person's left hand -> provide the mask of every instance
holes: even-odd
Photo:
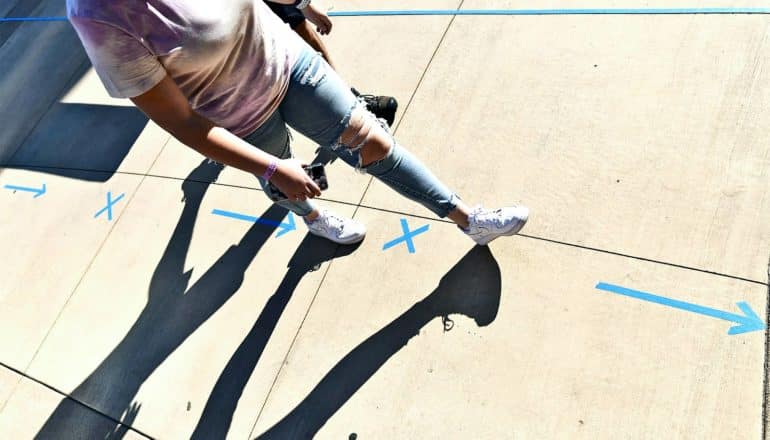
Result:
[[[304,16],[312,23],[317,27],[317,32],[322,35],[326,35],[330,33],[332,29],[332,23],[329,17],[323,12],[314,7],[311,3],[310,5],[301,10]]]

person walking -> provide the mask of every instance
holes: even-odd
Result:
[[[440,218],[449,218],[477,244],[484,245],[501,236],[515,235],[528,221],[529,209],[516,205],[495,209],[468,206],[409,151],[395,140],[387,125],[370,113],[327,62],[274,14],[262,0],[222,0],[214,2],[187,0],[67,0],[67,16],[76,30],[101,81],[111,96],[130,99],[140,110],[179,141],[215,161],[255,175],[268,196],[275,196],[272,185],[288,198],[276,202],[304,219],[310,233],[345,245],[362,241],[367,229],[359,222],[318,207],[311,199],[321,195],[319,187],[304,171],[303,162],[293,157],[287,125],[327,149],[360,172],[370,174],[405,197],[420,203]],[[306,8],[311,0],[274,0],[280,4]]]

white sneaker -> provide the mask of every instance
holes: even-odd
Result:
[[[363,240],[367,231],[363,224],[352,219],[340,217],[327,210],[322,210],[317,218],[311,223],[306,223],[310,232],[315,235],[328,239],[339,244],[352,244],[357,243]]]
[[[469,216],[469,226],[468,230],[464,232],[474,240],[479,245],[486,245],[493,240],[501,236],[509,236],[514,235],[520,231],[527,222],[529,213],[529,209],[523,206],[515,206],[502,208],[494,210],[489,210],[477,205],[473,210]]]

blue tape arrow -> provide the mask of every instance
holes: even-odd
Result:
[[[237,213],[218,209],[213,209],[212,214],[249,222],[269,225],[274,226],[278,226],[280,229],[276,236],[276,239],[287,233],[297,229],[293,214],[289,211],[288,218],[288,223],[277,222]]]
[[[732,327],[728,330],[728,334],[732,335],[761,330],[766,328],[765,324],[746,302],[738,302],[737,305],[743,313],[743,315],[733,314],[727,312],[659,296],[614,285],[600,282],[596,286],[596,288],[602,290],[671,307],[736,323],[739,324]]]
[[[24,187],[9,185],[5,185],[4,188],[9,190],[29,192],[35,193],[35,196],[33,198],[39,197],[46,193],[46,184],[42,184],[42,188],[34,188]]]

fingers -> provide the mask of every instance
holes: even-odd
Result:
[[[319,187],[314,181],[310,180],[308,183],[307,189],[309,194],[310,194],[311,199],[313,197],[317,197],[322,195],[321,191]]]
[[[305,200],[309,198],[311,199],[322,195],[320,189],[316,183],[311,180],[306,183],[305,192],[297,195],[299,200]]]
[[[331,32],[332,28],[332,22],[329,17],[324,15],[320,15],[314,23],[317,27],[317,32],[322,35],[327,35]]]
[[[312,181],[307,181],[303,192],[294,194],[291,199],[294,201],[306,201],[307,199],[311,199],[322,195],[319,187]]]
[[[319,187],[306,172],[303,168],[309,165],[297,159],[285,159],[284,162],[287,166],[283,167],[279,167],[281,176],[287,179],[285,182],[281,182],[281,189],[288,197],[291,201],[304,201],[311,198],[317,197],[322,195],[321,191]]]

